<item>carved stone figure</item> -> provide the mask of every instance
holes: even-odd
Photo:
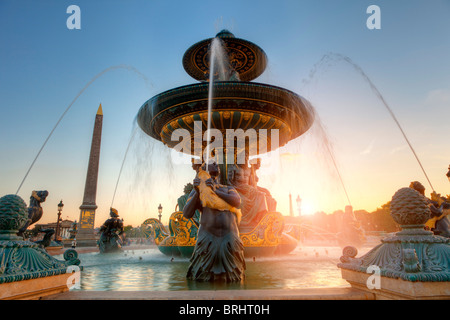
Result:
[[[117,209],[111,208],[110,211],[110,218],[106,220],[100,228],[101,235],[98,242],[99,249],[101,253],[107,253],[121,251],[123,241],[121,237],[124,231],[123,222],[119,217]]]
[[[28,208],[28,220],[26,224],[19,230],[18,235],[22,236],[29,226],[35,223],[40,220],[43,214],[43,208],[41,207],[41,203],[44,202],[49,194],[48,191],[44,190],[42,191],[32,191],[32,194],[30,198],[30,204]]]
[[[244,256],[244,247],[239,235],[238,223],[240,214],[239,208],[241,201],[239,195],[233,187],[219,184],[218,178],[220,174],[220,169],[214,161],[213,163],[202,166],[193,182],[194,187],[183,209],[184,218],[191,218],[198,209],[201,213],[200,227],[198,231],[198,237],[187,274],[188,280],[207,281],[216,281],[235,282],[243,279],[246,266]]]

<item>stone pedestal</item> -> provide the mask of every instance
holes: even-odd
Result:
[[[94,236],[93,231],[92,232],[84,234],[78,234],[80,237],[77,236],[77,240],[76,238],[77,243],[76,247],[96,247],[98,239]]]
[[[374,275],[370,273],[364,273],[345,269],[341,269],[342,274],[342,278],[349,282],[353,289],[354,288],[369,293],[374,294],[376,300],[446,300],[450,299],[450,286],[448,282],[413,282],[381,276],[380,279],[380,289],[369,289],[367,283],[372,281],[368,278]]]

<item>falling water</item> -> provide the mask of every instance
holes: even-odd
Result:
[[[216,71],[218,73],[217,78],[220,82],[226,80],[228,76],[228,72],[229,68],[227,66],[226,61],[229,61],[225,55],[226,54],[223,47],[222,42],[219,38],[214,38],[211,43],[210,48],[210,56],[209,77],[208,104],[207,134],[206,161],[204,162],[208,163],[210,155],[211,123],[212,109],[214,89],[214,83],[216,75]]]
[[[139,75],[146,83],[149,87],[149,82],[147,78],[140,72],[135,68],[131,66],[125,65],[119,65],[117,66],[112,66],[103,70],[91,79],[82,89],[76,96],[68,106],[58,120],[48,136],[45,140],[38,152],[27,171],[18,188],[15,195],[17,195],[21,188],[28,175],[45,146],[56,129],[66,114],[77,100],[82,94],[93,82],[106,73],[110,71],[120,69],[124,69],[132,71]]]
[[[346,197],[348,205],[352,206],[349,195],[342,176],[336,159],[334,150],[333,149],[333,145],[329,138],[326,130],[323,123],[318,114],[315,108],[311,104],[310,110],[314,115],[314,122],[313,127],[314,134],[320,137],[319,141],[321,142],[322,146],[323,152],[328,155],[329,159],[331,159],[332,167],[337,175],[338,179]]]
[[[148,136],[139,126],[136,121],[134,121],[128,146],[124,156],[119,175],[116,181],[116,188],[113,199],[115,208],[121,207],[123,212],[133,212],[133,219],[141,219],[143,221],[153,214],[153,211],[161,201],[164,207],[168,208],[164,203],[171,204],[177,202],[177,198],[183,191],[182,187],[186,180],[191,178],[191,168],[190,164],[181,165],[175,164],[172,160],[171,153],[174,150],[169,148],[163,143]],[[174,192],[166,192],[171,189]]]
[[[348,203],[348,205],[352,206],[348,193],[346,188],[341,174],[335,158],[334,153],[332,150],[331,144],[326,135],[326,133],[321,122],[319,120],[317,115],[315,115],[316,120],[315,120],[320,129],[323,133],[323,137],[326,139],[325,144],[328,153],[331,159],[336,172],[339,178],[342,187],[347,199]]]
[[[134,129],[132,134],[125,152],[124,156],[119,172],[117,181],[115,187],[113,195],[111,205],[111,209],[113,206],[113,205],[117,189],[121,175],[125,161],[131,145],[132,141],[135,136],[138,129],[137,125]]]
[[[210,143],[211,135],[210,131],[211,125],[211,120],[213,93],[214,75],[215,67],[214,69],[215,63],[215,58],[216,50],[218,39],[214,38],[212,41],[211,46],[210,53],[211,51],[210,58],[210,63],[209,72],[210,70],[209,78],[208,101],[208,107],[207,130],[207,139],[206,144],[207,142],[206,155],[206,163],[208,164],[210,153]],[[206,164],[206,170],[209,172],[209,167]]]
[[[315,64],[309,75],[309,80],[304,80],[303,83],[305,84],[310,82],[314,78],[318,71],[318,67],[327,63],[329,67],[334,58],[339,61],[343,61],[351,65],[363,78],[369,85],[373,92],[383,104],[389,113],[391,117],[396,124],[401,133],[413,154],[426,178],[432,190],[435,191],[422,164],[407,136],[397,118],[392,110],[378,89],[367,75],[360,66],[355,63],[348,57],[341,54],[333,53],[329,53],[324,55],[319,62]]]

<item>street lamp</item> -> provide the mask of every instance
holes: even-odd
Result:
[[[301,202],[302,200],[299,195],[298,195],[296,199],[297,206],[299,218],[301,215]]]
[[[58,215],[56,228],[55,237],[55,241],[58,241],[59,234],[60,222],[62,219],[60,218],[62,213],[62,210],[64,205],[62,201],[62,199],[58,205]]]
[[[158,213],[159,220],[161,223],[162,211],[163,208],[160,203],[158,207],[158,211],[159,215]]]
[[[449,168],[449,170],[446,175],[450,183],[450,164],[448,170]]]

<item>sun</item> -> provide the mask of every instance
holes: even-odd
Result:
[[[302,200],[301,207],[301,215],[313,215],[317,210],[315,206],[310,202],[306,200]]]

